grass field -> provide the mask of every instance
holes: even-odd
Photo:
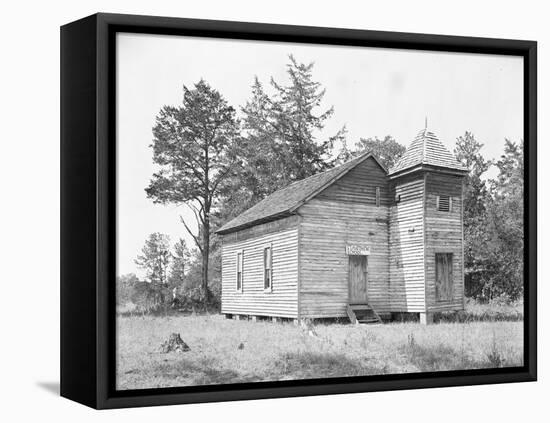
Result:
[[[316,324],[310,329],[290,323],[280,323],[227,320],[222,315],[208,315],[162,317],[146,316],[118,317],[117,389],[131,389],[297,379],[415,372],[518,366],[523,365],[523,322],[516,319],[489,321],[484,320],[456,323],[442,321],[437,324],[425,326],[415,323],[390,323],[382,325]],[[191,350],[186,352],[161,353],[160,345],[174,332],[179,333]]]

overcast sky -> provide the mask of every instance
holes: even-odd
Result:
[[[428,118],[428,127],[452,151],[457,137],[469,130],[485,145],[483,152],[486,158],[497,158],[503,153],[504,137],[517,141],[523,137],[523,61],[519,57],[431,52],[270,42],[265,42],[135,34],[117,34],[117,275],[132,272],[143,275],[133,262],[148,235],[154,231],[169,234],[173,242],[182,237],[192,246],[192,241],[177,217],[181,214],[195,228],[191,213],[183,207],[154,205],[144,194],[155,167],[152,162],[152,128],[157,114],[163,105],[181,105],[183,84],[189,87],[203,78],[237,109],[250,97],[250,87],[256,74],[266,87],[272,75],[276,81],[287,82],[285,68],[290,53],[300,62],[315,62],[313,76],[326,88],[325,107],[334,106],[335,112],[322,133],[329,137],[345,124],[348,130],[348,145],[352,145],[360,138],[391,135],[400,143],[408,146]]]

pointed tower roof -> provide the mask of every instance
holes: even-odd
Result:
[[[464,173],[468,171],[441,142],[436,135],[426,129],[421,130],[409,146],[403,155],[389,172],[389,176],[406,173],[418,169],[449,170],[458,173]]]

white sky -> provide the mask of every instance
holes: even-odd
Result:
[[[485,145],[483,152],[486,158],[497,158],[503,153],[504,137],[519,140],[523,135],[523,62],[521,57],[432,52],[388,49],[231,40],[138,34],[117,34],[117,275],[133,272],[141,276],[133,261],[151,232],[161,232],[170,235],[173,243],[182,236],[191,247],[192,241],[179,220],[180,213],[195,228],[193,215],[183,207],[155,205],[144,195],[155,167],[152,162],[152,128],[157,114],[163,105],[181,105],[184,84],[190,87],[202,77],[238,110],[250,96],[253,79],[256,74],[267,88],[271,75],[279,82],[286,82],[286,66],[290,53],[300,62],[315,62],[312,76],[326,88],[325,107],[334,106],[335,112],[323,131],[329,137],[345,124],[348,130],[348,145],[352,147],[359,138],[390,135],[406,147],[424,126],[424,118],[428,117],[428,127],[452,151],[457,137],[469,130]]]

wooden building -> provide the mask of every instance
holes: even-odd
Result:
[[[419,313],[422,322],[429,322],[433,312],[462,309],[464,301],[463,272],[463,178],[467,171],[431,132],[422,129],[393,169],[386,170],[372,154],[368,153],[337,167],[296,182],[274,193],[223,226],[216,232],[222,236],[222,312],[228,316],[263,316],[294,319],[348,317],[353,321],[374,321],[394,313]]]

